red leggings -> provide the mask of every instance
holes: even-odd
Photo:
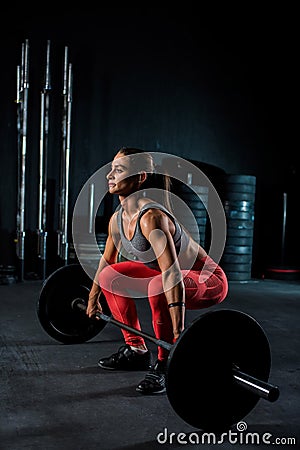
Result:
[[[152,323],[155,335],[159,339],[172,343],[173,339],[172,324],[166,298],[163,291],[162,278],[161,272],[151,268],[140,262],[126,261],[106,266],[99,275],[99,281],[102,291],[105,296],[111,312],[114,318],[141,331],[134,298],[143,298],[148,297],[152,313]],[[185,297],[186,309],[197,310],[217,304],[224,300],[228,291],[228,285],[225,273],[210,257],[205,257],[191,270],[182,270],[183,280],[185,287]],[[145,344],[144,339],[128,331],[121,329],[126,343],[134,347]],[[158,346],[158,359],[162,360],[167,358],[169,352]]]

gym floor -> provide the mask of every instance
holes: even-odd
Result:
[[[254,448],[264,447],[269,443],[291,448],[300,448],[300,394],[299,390],[300,360],[299,324],[300,314],[300,281],[264,280],[251,280],[246,283],[230,282],[228,297],[222,304],[212,308],[237,309],[253,316],[262,326],[269,339],[272,353],[272,365],[269,381],[280,387],[280,397],[274,404],[262,399],[243,420],[247,429],[238,431],[235,426],[218,444],[218,437],[209,436],[185,423],[173,410],[166,395],[146,397],[136,393],[135,386],[144,377],[144,372],[111,372],[100,369],[96,364],[100,356],[108,356],[123,344],[120,329],[109,324],[93,339],[82,344],[65,345],[54,340],[42,329],[37,316],[36,307],[42,283],[38,281],[29,281],[0,287],[0,306],[2,374],[0,405],[1,431],[0,447],[4,450],[53,450],[71,450],[182,448]],[[152,334],[149,305],[141,299],[137,305],[143,330]],[[203,312],[187,311],[187,323]],[[149,346],[155,356],[157,348],[150,342]],[[199,371],[205,369],[199,360]]]

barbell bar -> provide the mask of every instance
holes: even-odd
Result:
[[[239,384],[242,387],[271,402],[273,402],[277,400],[279,396],[279,391],[278,387],[251,376],[241,371],[233,365],[232,369],[234,382]],[[97,312],[95,316],[104,321],[125,330],[132,332],[132,333],[152,342],[158,346],[162,347],[169,351],[171,350],[174,344],[171,344],[155,337],[141,330],[139,330],[117,320],[112,317],[102,313]],[[86,311],[86,305],[84,300],[80,298],[75,298],[72,303],[72,308],[77,308],[84,312]]]
[[[169,351],[171,350],[173,344],[170,344],[165,341],[158,339],[151,335],[141,330],[138,330],[130,326],[115,319],[111,316],[98,312],[94,315],[100,319],[108,323],[110,323],[122,329],[129,331],[154,343],[158,346],[162,347]],[[84,300],[80,298],[75,298],[72,303],[72,308],[77,308],[84,312],[86,311],[86,305]],[[103,296],[100,297],[103,299]]]
[[[116,320],[112,317],[103,295],[101,301],[103,313],[96,313],[100,320],[88,318],[85,313],[89,292],[92,282],[78,263],[58,269],[45,280],[38,299],[37,312],[41,325],[49,335],[60,342],[68,344],[84,342],[94,337],[109,323],[132,332],[164,348],[169,351],[166,374],[166,388],[169,401],[174,410],[186,423],[200,429],[212,431],[222,431],[228,429],[249,414],[261,398],[275,403],[279,396],[279,388],[268,382],[271,366],[271,353],[268,338],[259,323],[250,315],[236,310],[226,309],[211,310],[201,315],[186,327],[175,344],[171,344]]]

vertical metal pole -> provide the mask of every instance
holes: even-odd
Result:
[[[67,125],[66,127],[67,119],[67,101],[68,79],[68,48],[69,47],[65,46],[64,56],[63,75],[63,89],[62,93],[63,97],[62,125],[61,131],[62,133],[61,151],[60,168],[60,181],[59,204],[59,224],[57,232],[57,255],[61,258],[63,258],[63,233],[64,227],[65,205],[65,175],[66,171],[65,167],[66,163],[66,145]]]
[[[68,261],[68,252],[69,248],[68,239],[68,225],[69,203],[69,183],[70,161],[71,139],[72,98],[73,79],[72,66],[68,61],[68,47],[65,47],[64,62],[63,85],[63,106],[62,129],[62,140],[61,163],[60,186],[59,217],[58,242],[57,252],[59,257],[62,259],[64,265],[67,265]]]
[[[68,68],[68,81],[67,104],[67,108],[66,137],[65,160],[65,195],[64,206],[65,204],[64,213],[64,218],[63,241],[63,254],[62,252],[63,259],[65,266],[68,262],[68,220],[69,198],[69,183],[70,161],[71,135],[71,124],[72,102],[72,89],[73,81],[72,68],[72,64],[69,63]]]
[[[40,120],[40,142],[39,165],[39,187],[38,210],[38,232],[42,233],[43,223],[43,188],[44,180],[43,182],[44,168],[44,121],[45,99],[45,95],[42,90],[40,100],[41,100],[40,107],[40,113],[41,111]]]
[[[19,112],[21,116],[20,121],[18,117],[18,125],[20,128],[18,131],[18,135],[20,139],[20,151],[18,155],[18,160],[19,164],[18,171],[18,195],[17,228],[17,240],[16,238],[17,247],[16,251],[19,265],[18,270],[18,281],[24,281],[24,268],[25,246],[25,206],[26,172],[26,158],[27,136],[28,99],[29,83],[29,43],[28,39],[22,45],[22,60],[21,69],[17,69],[17,89],[19,92],[17,96],[18,101],[21,105]]]
[[[17,106],[17,216],[16,220],[17,232],[18,233],[20,226],[20,201],[21,179],[21,169],[20,171],[21,165],[22,143],[22,113],[21,88],[22,84],[21,75],[21,66],[17,65],[17,96],[16,100]],[[18,241],[16,238],[16,244]],[[17,249],[17,255],[18,253],[18,247]]]
[[[94,195],[95,187],[94,183],[91,183],[89,186],[89,215],[88,213],[89,221],[89,234],[92,234],[93,232],[93,226],[94,208]]]
[[[41,94],[41,108],[40,131],[40,153],[39,176],[39,189],[38,228],[37,232],[38,236],[38,244],[37,248],[38,260],[38,271],[43,281],[46,277],[47,249],[47,178],[48,147],[49,133],[49,119],[50,97],[49,93],[51,89],[50,82],[50,40],[47,41],[46,63],[44,85]]]
[[[285,249],[286,231],[286,227],[287,209],[287,193],[283,193],[283,215],[282,234],[281,255],[281,263],[284,264],[285,254]]]

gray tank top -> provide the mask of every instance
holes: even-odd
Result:
[[[121,205],[117,217],[117,221],[120,233],[122,245],[125,251],[130,255],[131,259],[140,261],[152,268],[159,269],[155,254],[149,242],[142,233],[140,226],[140,220],[143,214],[148,210],[153,208],[158,209],[166,213],[174,223],[175,227],[175,232],[173,236],[173,239],[177,254],[178,255],[180,250],[186,248],[189,238],[187,234],[173,215],[161,204],[155,202],[151,202],[144,205],[141,209],[138,216],[135,229],[133,236],[130,240],[125,237],[123,226],[122,217],[123,209]]]

